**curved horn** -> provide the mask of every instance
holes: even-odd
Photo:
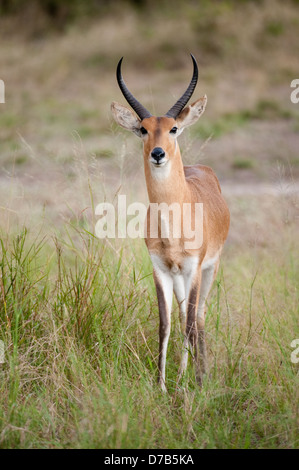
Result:
[[[181,97],[175,104],[166,114],[167,117],[171,117],[175,119],[176,119],[179,114],[183,109],[184,108],[191,97],[193,93],[197,83],[198,79],[198,70],[197,63],[193,55],[191,54],[190,53],[193,63],[193,75],[189,85],[185,92]]]
[[[123,79],[121,72],[121,65],[123,58],[124,57],[122,57],[119,62],[117,68],[117,81],[120,88],[125,98],[130,105],[140,118],[142,120],[146,118],[151,117],[151,115],[147,109],[134,97],[128,89]]]

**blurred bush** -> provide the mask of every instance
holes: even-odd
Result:
[[[33,12],[37,15],[44,16],[55,25],[60,27],[65,25],[70,21],[82,15],[89,16],[100,14],[130,6],[138,10],[169,9],[169,15],[178,5],[182,4],[181,0],[91,0],[31,0],[29,3],[24,0],[0,0],[0,16],[11,15],[27,15],[28,11]],[[249,3],[260,4],[265,2],[257,0],[198,0],[191,2],[192,5],[199,8],[206,7],[212,4],[230,8],[237,5]],[[292,3],[299,3],[299,0],[291,0]],[[274,35],[277,31],[277,27],[274,24]],[[184,5],[188,4],[187,0]]]
[[[174,18],[181,20],[185,17],[189,22],[190,28],[196,37],[200,39],[201,49],[206,51],[209,55],[220,58],[224,55],[227,49],[232,50],[237,47],[242,33],[234,34],[240,20],[237,15],[241,10],[241,15],[253,14],[261,10],[261,16],[265,15],[262,36],[255,38],[260,44],[266,41],[270,42],[277,37],[279,38],[288,32],[289,26],[298,27],[298,18],[288,18],[288,24],[284,24],[277,11],[277,1],[272,4],[270,0],[187,0],[183,2],[178,0],[33,0],[29,2],[25,0],[0,0],[0,33],[2,37],[19,34],[30,39],[42,37],[49,32],[64,31],[70,24],[105,17],[115,18],[116,23],[126,16],[127,12],[134,12],[138,18],[138,27],[149,39],[153,39],[153,29],[158,19],[164,18],[170,21]],[[178,47],[184,47],[182,40],[185,33],[175,35],[160,43],[163,52],[175,52]],[[295,11],[299,0],[286,0],[283,4],[289,4],[296,17]],[[248,37],[243,39],[248,43],[255,40],[254,38]],[[232,19],[233,24],[227,24],[227,17]],[[252,28],[254,36],[259,33]],[[181,41],[175,40],[178,35]],[[261,22],[257,15],[257,21]],[[290,21],[295,24],[289,25]]]

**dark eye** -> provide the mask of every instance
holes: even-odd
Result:
[[[147,134],[147,130],[143,127],[141,127],[140,130],[142,134],[142,135],[146,135]]]
[[[176,134],[177,130],[177,127],[173,127],[170,131],[170,133],[175,134]]]

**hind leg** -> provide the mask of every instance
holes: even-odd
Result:
[[[190,317],[189,313],[190,307],[190,303],[189,299],[192,287],[196,284],[196,279],[198,279],[198,257],[190,257],[185,260],[183,268],[180,274],[174,277],[174,292],[179,305],[180,317],[181,330],[184,336],[183,348],[178,376],[179,381],[187,367],[189,351],[190,351]],[[195,320],[196,324],[196,315],[193,315]],[[189,322],[187,319],[189,316]],[[188,327],[187,323],[189,323]]]
[[[210,292],[212,286],[217,274],[220,260],[219,256],[215,261],[202,268],[201,284],[200,289],[200,293],[197,311],[197,322],[198,342],[200,361],[200,373],[199,382],[201,383],[204,375],[207,373],[207,356],[205,334],[205,325],[206,305],[206,301]]]

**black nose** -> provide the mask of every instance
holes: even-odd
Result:
[[[159,162],[159,161],[165,157],[165,153],[164,150],[160,147],[155,147],[151,153],[151,156],[155,159],[158,164]]]

